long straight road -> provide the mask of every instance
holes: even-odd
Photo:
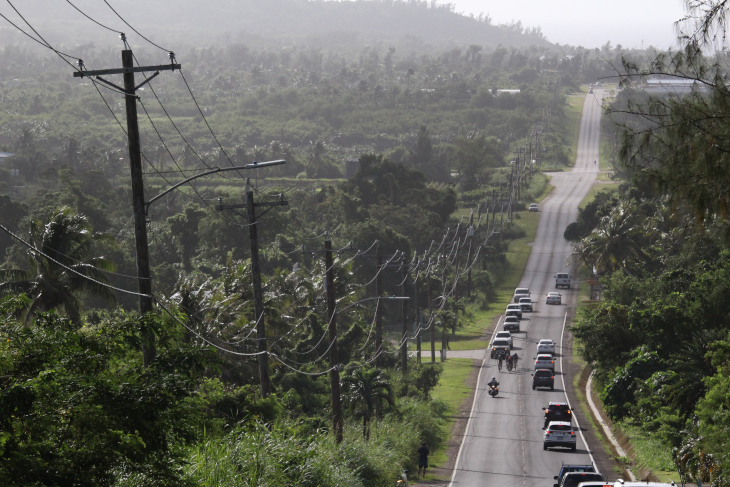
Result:
[[[577,219],[577,207],[593,185],[598,171],[599,145],[599,127],[603,90],[596,90],[586,97],[581,123],[576,166],[571,172],[554,173],[551,184],[556,188],[540,205],[540,217],[535,242],[519,287],[529,287],[536,305],[534,313],[525,313],[520,332],[515,335],[515,348],[521,359],[517,372],[498,371],[496,361],[487,358],[481,368],[473,407],[451,481],[452,487],[464,487],[496,485],[550,487],[563,462],[589,464],[592,460],[582,437],[578,436],[577,452],[565,449],[543,450],[543,408],[551,401],[567,401],[562,378],[569,384],[572,378],[562,376],[562,357],[562,346],[556,347],[555,391],[531,389],[537,341],[548,337],[560,345],[568,306],[575,306],[578,289],[562,290],[563,305],[545,305],[545,294],[555,290],[554,273],[561,271],[572,272],[567,263],[571,250],[563,238],[564,227]],[[494,376],[501,382],[499,394],[495,399],[488,395],[486,383]]]

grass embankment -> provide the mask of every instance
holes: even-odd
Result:
[[[585,95],[572,95],[567,98],[566,119],[567,126],[566,135],[566,140],[569,150],[569,160],[573,161],[572,165],[575,165],[577,158],[577,151],[580,132],[580,125],[583,109],[585,102]]]

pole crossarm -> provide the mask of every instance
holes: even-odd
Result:
[[[236,166],[228,168],[218,168],[192,176],[174,185],[168,189],[154,197],[145,203],[146,209],[145,213],[147,214],[152,203],[181,186],[193,180],[209,175],[217,173],[236,170],[253,169],[273,166],[285,164],[286,160],[275,160],[265,162],[248,164],[243,166]]]
[[[165,65],[131,67],[115,68],[99,70],[83,71],[77,71],[73,73],[73,77],[98,76],[103,75],[122,74],[137,73],[153,71],[165,71],[170,70],[172,71],[181,69],[181,64],[169,64]]]

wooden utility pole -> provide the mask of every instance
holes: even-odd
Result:
[[[421,352],[422,338],[421,321],[420,296],[420,280],[418,275],[421,262],[420,260],[416,263],[415,278],[415,309],[416,323],[415,323],[417,332],[416,337],[416,345],[417,349],[416,356],[417,363],[421,364]]]
[[[442,345],[440,357],[440,361],[443,362],[445,357],[446,351],[448,347],[448,327],[446,319],[442,319]],[[447,290],[447,286],[446,273],[448,265],[448,257],[444,257],[444,265],[442,271],[442,292],[441,299],[446,301]],[[442,302],[443,307],[445,307],[445,303]],[[458,239],[455,244],[458,246]],[[458,233],[458,226],[457,228],[457,235]]]
[[[474,218],[473,209],[470,215],[470,220],[469,225],[467,229],[467,237],[469,241],[466,265],[469,266],[467,272],[467,298],[471,298],[471,289],[472,283],[471,268],[472,268],[471,264],[472,246],[473,238],[475,231],[473,224]],[[478,205],[478,212],[480,212],[480,208]]]
[[[376,244],[376,264],[377,268],[376,285],[376,294],[377,300],[375,322],[375,351],[376,355],[375,360],[375,364],[376,368],[382,368],[383,359],[382,358],[382,306],[381,299],[383,295],[383,270],[382,253],[379,241]]]
[[[136,254],[140,315],[145,315],[153,310],[153,305],[146,220],[143,176],[142,171],[141,145],[136,104],[137,100],[136,91],[142,86],[158,75],[160,71],[180,69],[180,65],[173,62],[168,65],[141,67],[135,68],[132,50],[124,49],[122,53],[122,68],[88,71],[83,71],[83,61],[79,61],[80,70],[72,74],[76,77],[91,77],[124,93],[127,119],[127,130],[130,167]],[[145,331],[143,339],[143,361],[145,368],[153,361],[156,355],[155,337],[153,331]],[[142,72],[156,71],[153,75],[140,85],[135,85],[134,72]],[[111,75],[122,74],[124,83],[123,88],[102,78],[101,75]],[[170,52],[170,59],[174,62],[174,54]],[[126,45],[126,40],[122,38]]]
[[[435,327],[433,311],[432,306],[432,302],[431,281],[430,277],[431,259],[429,259],[429,266],[426,273],[427,289],[427,303],[429,311],[430,334],[431,352],[431,362],[434,363],[435,361]]]
[[[239,204],[223,205],[220,198],[216,210],[247,208],[247,226],[249,230],[249,236],[251,256],[252,283],[254,296],[254,310],[256,323],[258,360],[260,384],[262,396],[266,397],[272,392],[270,380],[268,350],[263,301],[263,291],[261,281],[261,273],[257,230],[259,222],[257,219],[256,208],[261,207],[271,207],[288,205],[282,196],[279,201],[255,203],[254,193],[248,177],[246,183],[246,204]]]
[[[407,375],[408,349],[407,351],[408,323],[407,316],[408,304],[408,300],[404,299],[402,302],[401,314],[402,313],[401,361],[402,373]],[[408,268],[405,258],[405,251],[401,256],[401,276],[402,280],[401,289],[401,296],[405,297],[407,290]]]
[[[251,264],[254,298],[254,302],[257,336],[257,345],[260,382],[262,397],[266,398],[271,392],[267,340],[265,324],[263,298],[263,293],[261,281],[261,274],[257,233],[256,208],[253,191],[249,179],[247,179],[246,190],[246,199],[251,257]]]
[[[343,439],[343,421],[340,391],[339,359],[338,354],[337,331],[337,320],[334,275],[332,249],[329,234],[327,232],[325,243],[325,266],[326,272],[325,281],[328,312],[328,323],[329,351],[331,391],[333,431],[335,435],[335,439],[337,444],[341,443]]]

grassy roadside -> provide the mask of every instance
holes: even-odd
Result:
[[[621,183],[602,183],[600,184],[594,185],[588,193],[580,203],[578,208],[583,209],[590,203],[595,200],[596,196],[600,193],[610,193],[617,192]]]
[[[577,158],[577,150],[580,131],[580,122],[582,117],[582,113],[585,102],[585,95],[581,94],[582,95],[572,95],[567,98],[566,120],[568,129],[566,131],[566,140],[569,150],[569,160],[573,162],[573,166]]]

